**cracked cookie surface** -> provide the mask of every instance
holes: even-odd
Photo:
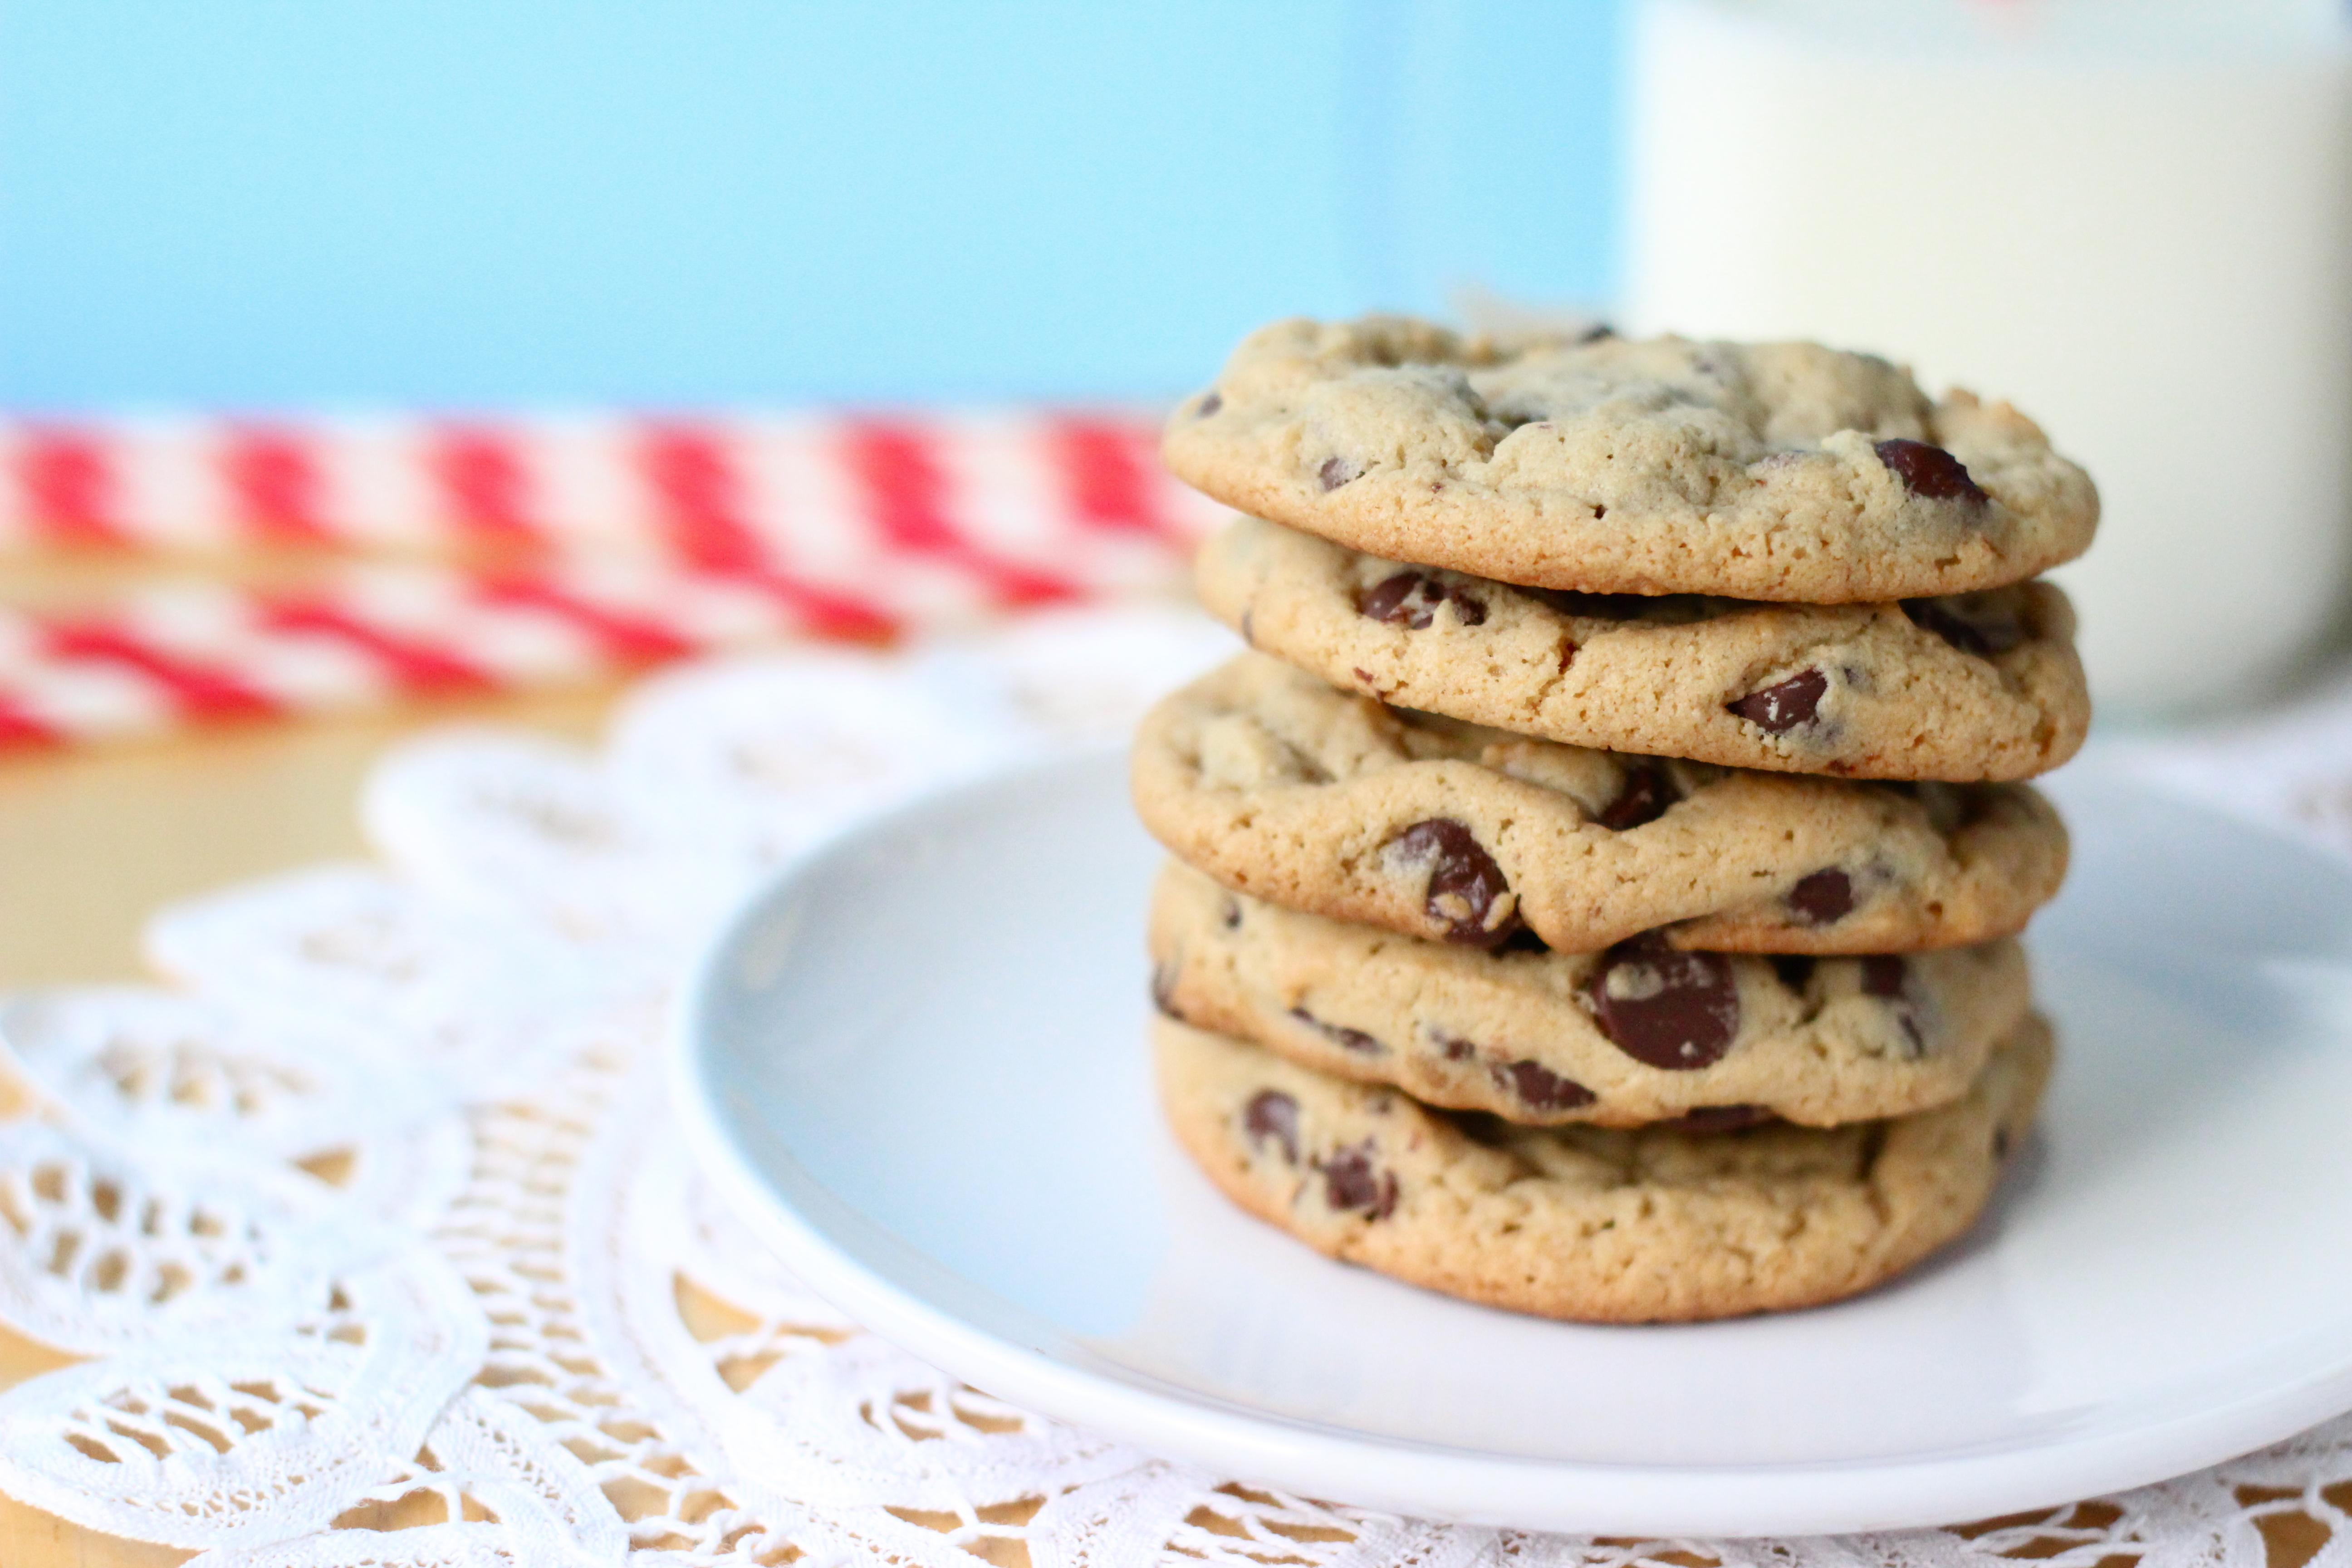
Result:
[[[1505,342],[1460,337],[1421,321],[1378,317],[1348,322],[1277,321],[1244,340],[1211,390],[1181,405],[1164,431],[1162,458],[1179,478],[1234,508],[1377,554],[1529,585],[1603,593],[1694,594],[1814,604],[1879,602],[1972,592],[2025,581],[2082,553],[2095,532],[2099,507],[2092,481],[2016,409],[1957,391],[1931,401],[1905,371],[1881,359],[1809,344],[1533,337]]]
[[[1878,605],[1784,605],[1724,599],[1561,594],[1384,559],[1254,518],[1238,518],[1202,547],[1195,571],[1201,602],[1258,649],[1381,700],[1562,742],[1767,770],[1868,778],[1965,781],[2024,779],[2063,763],[2081,747],[2091,707],[2064,594],[2037,582],[1967,595]]]
[[[1493,947],[1525,928],[1558,952],[1595,952],[1654,930],[1680,949],[1783,953],[1879,953],[1972,944],[2014,934],[2059,888],[2068,844],[2058,816],[2031,786],[1876,784],[1769,773],[1585,750],[1381,705],[1258,654],[1245,654],[1160,701],[1140,725],[1131,761],[1132,796],[1144,825],[1177,857],[1234,889],[1292,909],[1433,940]]]
[[[1683,1119],[1715,1128],[1772,1117],[1816,1127],[1907,1114],[1957,1100],[2032,1005],[2027,962],[2013,941],[1916,954],[1818,960],[1675,952],[1640,940],[1600,954],[1465,949],[1291,911],[1231,891],[1178,862],[1170,864],[1155,889],[1150,932],[1154,999],[1164,1014],[1202,1028],[1251,1041],[1300,1065],[1358,1082],[1391,1085],[1431,1105],[1485,1112],[1521,1124],[1638,1125]]]
[[[1960,1100],[1914,1115],[1825,1130],[1771,1123],[1727,1132],[1527,1127],[1431,1110],[1393,1090],[1314,1073],[1255,1046],[1160,1017],[1152,1026],[1161,1104],[1180,1144],[1233,1202],[1325,1253],[1435,1290],[1516,1311],[1591,1321],[1693,1321],[1823,1304],[1880,1285],[1965,1232],[1985,1207],[2007,1155],[2027,1134],[2053,1054],[2048,1026],[2031,1016],[2005,1040]]]

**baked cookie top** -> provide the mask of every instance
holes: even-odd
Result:
[[[1956,391],[1934,402],[1903,369],[1875,357],[1811,345],[1531,336],[1507,342],[1462,336],[1410,318],[1373,317],[1349,322],[1277,321],[1244,340],[1210,391],[1186,401],[1166,427],[1162,457],[1179,478],[1234,508],[1381,555],[1539,587],[1643,595],[1693,593],[1822,605],[1969,593],[2026,580],[2079,554],[2090,544],[2099,509],[2092,481],[2016,409]]]
[[[1496,952],[1427,942],[1288,910],[1234,892],[1175,862],[1157,885],[1150,922],[1154,1001],[1163,1013],[1202,1028],[1252,1041],[1301,1065],[1359,1082],[1393,1085],[1424,1102],[1525,1123],[1629,1126],[1678,1120],[1719,1128],[1772,1117],[1817,1126],[1908,1114],[1958,1099],[2032,1005],[2023,951],[2012,941],[1915,954],[1814,960],[1679,952],[1643,937],[1593,955],[1507,947]]]
[[[2013,934],[2060,886],[2068,842],[2056,815],[2031,786],[1873,784],[1777,774],[1580,749],[1382,705],[1260,655],[1245,654],[1160,701],[1139,726],[1130,770],[1134,801],[1144,825],[1177,857],[1233,889],[1285,907],[1423,938],[1492,948],[1525,929],[1559,952],[1596,952],[1654,930],[1682,949],[1794,953],[1879,953],[1970,944]]]
[[[1397,1092],[1310,1071],[1254,1046],[1162,1018],[1153,1021],[1161,1102],[1178,1140],[1216,1184],[1243,1207],[1326,1253],[1430,1289],[1513,1310],[1591,1321],[1692,1321],[1815,1305],[1870,1289],[1962,1234],[1985,1206],[2007,1154],[2024,1138],[2048,1076],[2053,1048],[2047,1026],[2030,1016],[1998,1049],[1962,1100],[1911,1116],[1822,1130],[1773,1122],[1716,1134],[1671,1129],[1530,1128],[1429,1109]]]
[[[1238,518],[1202,546],[1195,572],[1201,601],[1258,649],[1381,700],[1570,743],[1767,770],[1884,779],[2003,780],[2029,777],[2065,763],[2082,745],[2091,712],[2069,602],[2056,586],[2035,582],[1969,595],[1887,604],[1812,606],[1687,595],[1651,597],[1514,587],[1490,579],[1391,561],[1256,519]]]

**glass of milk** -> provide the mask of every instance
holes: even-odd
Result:
[[[1629,321],[1642,329],[1739,337],[1802,337],[1880,352],[1913,366],[1932,391],[1955,384],[2017,403],[2098,480],[2105,509],[2095,551],[2057,575],[2076,599],[2095,693],[2110,706],[2149,713],[2215,708],[2273,689],[2329,635],[2352,577],[2352,24],[2343,5],[2284,0],[1643,0],[1635,34]]]

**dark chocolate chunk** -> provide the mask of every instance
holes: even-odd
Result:
[[[1862,988],[1864,994],[1875,997],[1891,999],[1903,996],[1907,973],[1905,959],[1895,955],[1872,955],[1862,958]]]
[[[1446,1060],[1458,1062],[1469,1060],[1475,1055],[1476,1047],[1469,1039],[1458,1037],[1433,1028],[1429,1031],[1432,1041],[1439,1047]]]
[[[1508,885],[1496,863],[1464,824],[1451,818],[1431,818],[1411,825],[1391,843],[1405,864],[1430,868],[1424,901],[1425,913],[1445,926],[1445,941],[1490,947],[1507,940],[1521,924],[1515,905],[1498,917],[1496,906],[1511,897]]]
[[[2013,648],[2025,639],[2026,630],[2013,613],[1989,608],[1981,603],[1950,598],[1924,598],[1901,600],[1901,609],[1913,623],[1936,635],[1960,652],[1988,658]]]
[[[1388,625],[1404,621],[1414,630],[1428,626],[1433,612],[1424,591],[1430,586],[1430,580],[1418,572],[1398,572],[1374,584],[1358,591],[1356,603],[1360,614]],[[1442,587],[1435,598],[1443,603]]]
[[[1915,1010],[1906,993],[1907,967],[1903,958],[1895,955],[1874,955],[1862,958],[1862,990],[1867,995],[1898,1003],[1895,1015],[1914,1053],[1924,1049],[1926,1042]]]
[[[1880,460],[1895,474],[1911,494],[1928,500],[1962,500],[1979,508],[1989,503],[1990,498],[1974,481],[1965,466],[1946,448],[1906,437],[1877,441],[1874,448]]]
[[[1196,410],[1196,417],[1205,418],[1217,413],[1223,407],[1223,400],[1221,393],[1213,390],[1199,404]]]
[[[1244,1108],[1244,1127],[1254,1147],[1271,1138],[1279,1142],[1286,1161],[1295,1165],[1298,1161],[1297,1127],[1299,1108],[1294,1097],[1276,1089],[1265,1089],[1253,1096]]]
[[[1937,784],[1922,793],[1929,806],[1931,824],[1941,833],[1956,833],[1990,818],[2001,798],[2000,785],[1957,785]]]
[[[1754,691],[1727,704],[1728,710],[1774,734],[1782,733],[1811,721],[1828,688],[1827,678],[1820,669],[1809,668],[1774,685]]]
[[[1485,1147],[1507,1148],[1519,1131],[1513,1124],[1488,1113],[1465,1110],[1443,1110],[1436,1108],[1423,1108],[1432,1118],[1447,1121],[1470,1141]]]
[[[1627,767],[1617,796],[1596,818],[1601,826],[1620,832],[1658,820],[1680,796],[1661,763],[1641,763]]]
[[[1394,1175],[1373,1163],[1373,1146],[1370,1139],[1336,1152],[1318,1165],[1325,1178],[1326,1201],[1332,1209],[1343,1212],[1362,1211],[1373,1221],[1386,1218],[1394,1211],[1399,1191]]]
[[[1538,1111],[1559,1111],[1592,1105],[1598,1097],[1586,1087],[1554,1073],[1533,1060],[1524,1060],[1494,1067],[1491,1071],[1497,1081],[1507,1085],[1520,1100]]]
[[[1291,1017],[1313,1028],[1344,1049],[1362,1054],[1378,1056],[1385,1054],[1386,1048],[1378,1039],[1362,1031],[1329,1023],[1317,1017],[1302,1006],[1294,1006],[1288,1010]]]
[[[1601,1031],[1624,1053],[1652,1067],[1668,1070],[1691,1070],[1713,1065],[1727,1052],[1738,1032],[1740,1007],[1730,961],[1718,953],[1683,952],[1670,947],[1662,934],[1649,931],[1609,950],[1590,984],[1589,995]]]
[[[1155,1009],[1170,1018],[1181,1018],[1172,1003],[1178,971],[1176,963],[1154,964],[1150,976],[1150,995]]]
[[[1441,606],[1452,602],[1458,618],[1465,626],[1483,625],[1487,611],[1484,602],[1461,586],[1449,586],[1421,573],[1408,570],[1397,573],[1360,592],[1356,602],[1360,614],[1385,624],[1402,625],[1412,630],[1427,629]]]
[[[1795,883],[1784,900],[1794,914],[1805,924],[1818,926],[1832,923],[1847,915],[1855,905],[1851,877],[1843,869],[1830,868],[1809,874]]]
[[[1328,491],[1338,489],[1360,476],[1360,470],[1342,458],[1335,456],[1325,460],[1318,469],[1318,477],[1323,490]]]

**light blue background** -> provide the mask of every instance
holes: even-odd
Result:
[[[767,0],[9,0],[0,6],[0,401],[20,407],[759,401],[1169,395],[1203,380],[1235,335],[1264,318],[1392,305],[1437,310],[1466,281],[1528,301],[1595,303],[1614,272],[1617,5],[1611,0],[1193,0],[1186,5]]]

